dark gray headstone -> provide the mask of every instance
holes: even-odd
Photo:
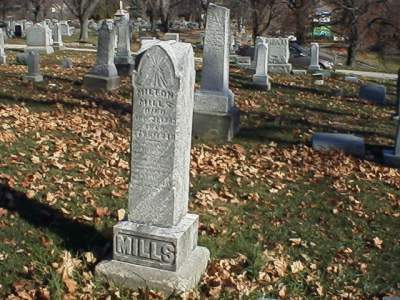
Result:
[[[365,143],[363,138],[355,136],[350,134],[330,133],[315,133],[312,138],[312,146],[314,150],[323,151],[341,151],[347,154],[363,157],[365,154]]]
[[[73,63],[72,59],[68,58],[64,58],[62,62],[62,67],[65,69],[69,69],[73,68]]]
[[[378,104],[384,104],[385,102],[386,94],[386,90],[385,86],[381,85],[373,84],[369,84],[371,85],[365,85],[360,88],[359,97],[362,99],[366,100],[371,101]]]
[[[20,65],[27,65],[27,58],[28,54],[26,53],[18,53],[16,56],[16,63]]]

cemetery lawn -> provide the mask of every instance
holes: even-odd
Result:
[[[192,148],[190,210],[200,215],[199,244],[211,250],[211,261],[198,289],[181,297],[188,299],[204,298],[223,299],[256,299],[261,296],[289,299],[380,299],[385,295],[399,295],[400,291],[400,171],[382,165],[381,149],[394,145],[395,123],[390,119],[394,109],[395,82],[383,82],[388,88],[389,104],[383,107],[357,100],[358,84],[345,82],[341,77],[328,78],[324,87],[312,86],[311,76],[272,76],[273,91],[259,91],[251,86],[251,73],[231,68],[231,86],[241,113],[241,131],[232,142],[221,144],[194,140]],[[47,83],[34,84],[21,81],[27,67],[15,65],[15,53],[8,52],[9,66],[0,66],[0,267],[0,299],[162,299],[156,291],[131,291],[100,282],[93,276],[94,266],[112,251],[112,226],[124,217],[127,204],[131,95],[130,79],[124,78],[118,91],[94,95],[81,89],[82,78],[94,61],[94,54],[58,52],[42,58],[42,69]],[[310,137],[317,131],[352,133],[365,137],[368,155],[364,161],[341,153],[317,153],[310,148]],[[74,60],[74,69],[64,71],[59,63],[66,55]]]

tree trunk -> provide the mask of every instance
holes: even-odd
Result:
[[[303,45],[305,42],[305,36],[304,31],[305,33],[305,28],[303,20],[302,12],[301,12],[298,10],[297,10],[295,18],[296,18],[296,34],[297,42],[301,45]]]
[[[81,27],[79,41],[82,42],[87,42],[88,40],[88,19],[87,17],[83,17],[79,20],[80,22],[80,29]]]
[[[256,5],[252,5],[252,23],[253,41],[254,46],[256,43],[256,39],[259,34],[259,23],[257,10],[255,6]]]
[[[165,16],[162,16],[161,19],[161,30],[163,33],[167,33],[169,30],[169,15]]]
[[[39,20],[39,18],[40,8],[36,7],[35,7],[33,11],[34,16],[34,20],[36,24]]]
[[[354,66],[354,65],[356,61],[356,47],[355,43],[351,41],[348,47],[347,52],[347,56],[346,65],[349,66]]]

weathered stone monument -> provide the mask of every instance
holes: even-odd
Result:
[[[53,47],[57,50],[61,50],[65,49],[62,38],[61,27],[60,23],[56,22],[55,24],[54,22],[52,29]]]
[[[257,51],[257,47],[259,44],[266,43],[266,38],[259,36],[256,37],[256,38],[254,50],[254,54],[252,62],[252,65],[253,69],[256,69],[257,63],[257,56],[258,58]]]
[[[141,58],[137,72],[133,78],[134,97],[132,115],[131,171],[128,197],[129,205],[128,220],[114,225],[113,260],[101,262],[96,268],[97,274],[127,287],[158,289],[168,293],[185,291],[195,287],[206,268],[210,252],[205,248],[197,246],[198,226],[198,215],[188,214],[189,177],[191,132],[195,75],[193,50],[190,44],[173,42],[161,42],[146,51]]]
[[[72,36],[74,32],[74,31],[70,26],[67,21],[61,21],[60,24],[61,28],[61,32],[63,36]]]
[[[166,33],[163,38],[164,41],[168,41],[170,40],[179,42],[180,40],[179,33]]]
[[[96,61],[95,65],[92,68],[84,77],[83,84],[86,89],[95,91],[100,90],[104,90],[108,91],[113,90],[119,87],[120,80],[114,61],[115,28],[112,20],[105,20],[101,25],[98,36],[98,47]]]
[[[311,59],[309,67],[308,66],[308,71],[311,73],[313,73],[321,71],[321,68],[319,64],[319,55],[320,51],[319,44],[317,43],[311,43]]]
[[[266,38],[265,42],[268,44],[269,50],[269,63],[268,67],[269,73],[274,74],[276,73],[281,74],[288,74],[292,71],[292,66],[289,62],[290,55],[289,46],[289,38]]]
[[[40,54],[37,52],[32,51],[27,53],[27,58],[28,74],[24,76],[24,80],[26,81],[41,82],[43,81],[43,77],[41,73],[40,72]]]
[[[206,30],[203,57],[203,65],[201,86],[200,90],[196,92],[195,97],[193,124],[193,136],[199,138],[225,140],[231,140],[235,134],[239,129],[239,111],[234,104],[234,95],[229,88],[229,58],[230,36],[229,32],[230,28],[230,12],[227,8],[211,4],[208,7]]]
[[[125,15],[119,15],[119,18],[115,21],[118,39],[117,44],[116,57],[115,55],[114,62],[120,76],[126,76],[131,75],[135,65],[130,46],[131,41],[130,38],[130,30],[129,25],[130,27],[129,18]]]
[[[29,52],[34,51],[39,53],[50,54],[55,52],[52,46],[51,30],[45,25],[38,23],[27,29],[27,48],[25,48],[25,52]]]
[[[268,75],[268,44],[264,43],[259,43],[256,48],[257,58],[256,73],[253,77],[253,83],[257,86],[264,89],[270,90],[271,88]]]
[[[3,29],[0,28],[0,65],[6,64],[7,62],[6,58],[5,49],[4,34]]]

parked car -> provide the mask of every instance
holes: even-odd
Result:
[[[311,52],[309,48],[305,48],[301,46],[296,42],[292,41],[289,46],[290,53],[290,57],[289,61],[293,66],[295,68],[300,68],[307,69],[310,64],[311,60]],[[320,50],[320,54],[319,63],[322,69],[333,69],[335,64],[335,58],[332,56],[327,54]]]

